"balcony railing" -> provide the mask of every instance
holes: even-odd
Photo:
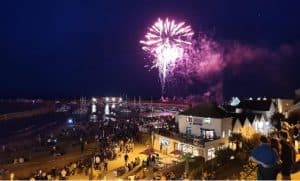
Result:
[[[166,130],[159,130],[159,131],[155,133],[157,133],[163,136],[178,140],[179,141],[191,144],[197,146],[204,146],[206,142],[207,142],[211,141],[216,140],[221,138],[216,136],[209,138],[205,138],[197,136],[184,134],[180,133],[173,132]]]

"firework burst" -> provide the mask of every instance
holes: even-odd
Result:
[[[142,49],[148,53],[153,57],[153,64],[150,68],[158,68],[160,81],[163,95],[164,91],[167,75],[174,69],[176,61],[182,60],[184,53],[186,47],[191,45],[192,37],[194,33],[189,25],[186,25],[185,22],[176,23],[175,20],[170,20],[167,18],[163,20],[159,18],[148,30],[145,36],[145,40],[141,40],[140,42],[143,46]]]

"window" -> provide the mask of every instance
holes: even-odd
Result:
[[[229,128],[228,132],[228,136],[231,136],[231,130]]]
[[[215,158],[215,148],[209,148],[208,151],[207,155],[207,159],[210,160],[214,158]]]
[[[213,139],[214,137],[214,131],[212,130],[207,130],[205,134],[206,135],[206,139]]]
[[[169,140],[164,138],[161,138],[161,144],[168,147],[169,145]]]
[[[190,115],[188,118],[187,116],[187,122],[191,125],[193,123],[193,119]]]
[[[257,123],[258,131],[263,132],[263,121],[260,121]]]
[[[204,118],[203,122],[205,123],[203,124],[210,124],[211,123],[211,119],[209,118]]]
[[[222,138],[226,137],[225,136],[225,131],[222,131]]]
[[[190,127],[186,127],[186,133],[187,135],[191,135],[192,133],[192,128]]]

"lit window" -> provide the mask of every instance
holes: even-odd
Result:
[[[263,129],[263,123],[264,122],[260,121],[258,123],[258,130],[262,131]]]
[[[231,130],[229,128],[228,132],[228,136],[231,136]]]
[[[187,117],[187,121],[188,123],[192,124],[193,120],[192,116],[188,116],[190,117]]]
[[[191,135],[192,131],[192,128],[190,127],[186,127],[186,133],[187,135]]]
[[[226,137],[225,136],[225,131],[223,131],[222,134],[222,138]]]
[[[205,118],[203,122],[205,123],[203,124],[210,124],[211,123],[211,119],[209,118]]]
[[[208,157],[207,159],[210,160],[214,158],[215,158],[215,148],[209,148],[208,151],[208,155],[207,153]]]

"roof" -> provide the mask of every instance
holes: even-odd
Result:
[[[265,111],[269,111],[272,103],[272,100],[268,99],[269,100],[243,100],[235,107],[248,110]]]
[[[219,118],[221,118],[230,117],[225,110],[220,107],[216,104],[212,103],[203,103],[196,106],[186,110],[180,113],[180,115],[194,116],[201,117]]]
[[[221,106],[228,112],[231,113],[235,113],[236,111],[236,106],[233,106],[228,104],[225,104]]]
[[[254,123],[253,122],[256,116],[259,119],[263,116],[260,114],[244,113],[240,114],[240,113],[238,114],[234,114],[232,115],[233,119],[233,126],[237,120],[239,120],[242,126],[243,125],[244,125],[245,122],[247,118],[248,119],[250,123]]]

